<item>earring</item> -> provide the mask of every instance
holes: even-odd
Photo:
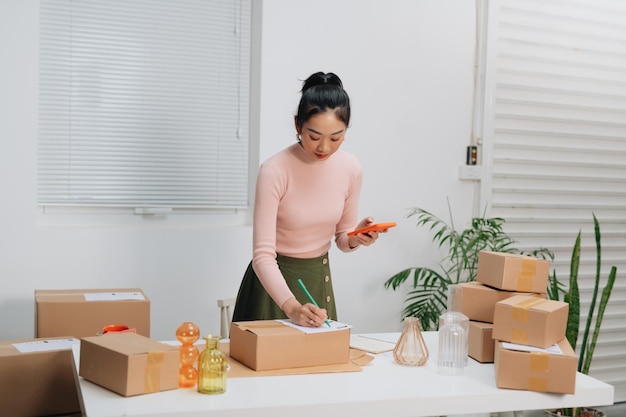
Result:
[[[301,134],[297,133],[296,136],[298,142],[301,142],[302,139]]]

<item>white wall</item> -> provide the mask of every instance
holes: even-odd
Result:
[[[430,243],[431,236],[405,216],[409,207],[419,206],[446,218],[448,197],[458,226],[463,226],[471,216],[473,185],[457,180],[457,167],[463,163],[470,135],[475,21],[474,1],[348,0],[337,1],[263,0],[260,75],[260,131],[258,148],[261,161],[294,141],[293,118],[302,79],[317,70],[336,72],[343,80],[353,102],[353,118],[344,147],[358,156],[365,169],[360,215],[373,215],[377,221],[397,221],[399,226],[380,238],[376,245],[346,255],[333,248],[331,259],[340,320],[354,325],[354,332],[394,331],[401,328],[400,317],[405,293],[383,289],[385,279],[407,266],[435,265],[439,257]],[[152,300],[152,336],[157,339],[171,339],[177,326],[184,321],[196,321],[203,333],[218,332],[219,320],[215,299],[234,295],[251,254],[251,227],[222,224],[191,217],[182,222],[164,218],[138,220],[112,214],[86,222],[79,215],[68,217],[41,216],[36,207],[36,177],[38,1],[34,0],[3,0],[0,4],[0,187],[2,199],[0,210],[0,339],[33,337],[33,291],[38,288],[78,288],[141,287]]]

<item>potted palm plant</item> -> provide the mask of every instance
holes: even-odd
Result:
[[[578,276],[581,247],[581,232],[578,233],[572,252],[570,268],[569,287],[565,292],[563,284],[558,281],[555,271],[551,276],[548,291],[548,297],[555,300],[559,299],[560,292],[564,294],[564,301],[569,303],[569,312],[566,335],[570,344],[578,354],[578,371],[588,375],[605,311],[611,295],[617,271],[616,266],[612,266],[600,297],[599,303],[597,303],[601,278],[601,238],[599,222],[593,213],[594,230],[596,247],[596,268],[595,281],[591,301],[582,336],[582,342],[577,350],[577,341],[579,336],[580,318],[580,296],[578,282]],[[566,408],[554,410],[545,410],[548,416],[598,417],[606,415],[603,411],[586,407]],[[595,323],[592,328],[595,315]]]
[[[398,272],[385,282],[385,288],[397,289],[412,277],[411,288],[406,298],[401,318],[418,317],[423,330],[438,330],[439,318],[446,310],[448,286],[476,280],[478,261],[478,253],[483,250],[520,254],[524,253],[514,247],[515,241],[503,231],[504,219],[496,217],[492,218],[478,217],[472,219],[470,227],[459,232],[454,225],[449,204],[450,223],[421,208],[411,208],[407,217],[417,216],[417,226],[425,227],[434,233],[432,240],[441,248],[447,248],[447,255],[440,261],[438,270],[426,267],[411,267]],[[542,248],[529,253],[536,257],[553,259],[553,254],[548,250]]]

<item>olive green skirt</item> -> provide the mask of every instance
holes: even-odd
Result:
[[[329,263],[328,253],[320,257],[307,259],[301,259],[277,255],[277,261],[279,268],[289,287],[298,301],[303,304],[311,302],[298,284],[296,280],[301,279],[319,307],[327,310],[327,314],[330,319],[337,320],[336,308]],[[275,319],[287,319],[286,315],[267,293],[259,280],[250,263],[245,273],[238,293],[232,321],[270,320]]]

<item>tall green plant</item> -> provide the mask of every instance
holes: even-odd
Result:
[[[596,303],[599,291],[601,276],[601,236],[599,222],[593,213],[594,230],[596,249],[596,266],[594,287],[583,333],[583,337],[578,354],[578,371],[585,374],[589,372],[593,356],[606,308],[608,304],[616,277],[617,267],[612,265],[596,311]],[[558,281],[555,270],[551,276],[548,295],[551,299],[558,300],[560,291],[564,293],[564,301],[569,303],[569,311],[566,336],[571,346],[576,350],[580,323],[580,293],[578,283],[578,277],[581,248],[581,232],[579,231],[573,247],[570,266],[569,287],[567,291],[563,290],[563,285]],[[580,409],[570,409],[563,409],[563,415],[570,416],[579,415]],[[592,331],[592,326],[595,316],[595,324]]]
[[[385,282],[385,288],[397,289],[411,278],[411,289],[407,295],[402,317],[418,317],[424,330],[437,329],[440,315],[447,309],[447,291],[449,285],[476,280],[479,252],[483,250],[510,253],[523,253],[513,247],[516,242],[503,231],[504,219],[496,217],[492,218],[477,217],[472,219],[470,228],[458,232],[454,226],[449,204],[450,224],[422,208],[412,208],[407,217],[417,216],[417,227],[427,227],[434,235],[432,239],[438,247],[447,249],[447,255],[440,261],[438,270],[420,266],[407,268],[394,275]],[[554,258],[548,249],[540,249],[532,252],[534,256]]]

